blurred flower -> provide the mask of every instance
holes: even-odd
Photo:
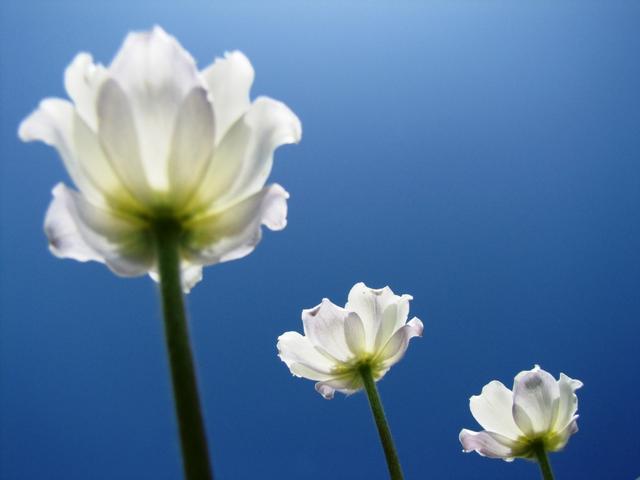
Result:
[[[513,392],[498,381],[492,381],[483,388],[481,394],[470,398],[470,408],[474,417],[485,430],[481,432],[475,432],[464,429],[460,432],[459,438],[465,452],[476,451],[481,455],[493,458],[500,458],[510,461],[516,457],[531,458],[535,457],[535,448],[542,448],[546,451],[558,451],[566,445],[570,436],[578,431],[576,410],[578,402],[575,391],[583,385],[580,381],[572,379],[561,373],[559,381],[536,365],[532,370],[520,372],[515,378]]]
[[[358,283],[351,289],[345,309],[337,306],[325,298],[318,306],[301,312],[305,336],[295,332],[287,332],[279,337],[277,346],[280,358],[289,368],[293,375],[317,381],[316,390],[326,399],[332,399],[336,389],[348,395],[364,387],[358,369],[364,365],[369,367],[375,381],[381,379],[390,368],[402,358],[412,337],[421,336],[423,331],[423,323],[415,317],[407,323],[410,295],[395,296],[390,288],[370,289],[363,283]]]
[[[255,72],[246,57],[238,51],[228,53],[200,72],[193,59],[172,36],[156,26],[152,31],[130,33],[109,68],[94,63],[89,53],[79,53],[65,71],[65,86],[71,101],[48,97],[19,127],[19,137],[25,141],[39,140],[56,148],[79,192],[59,183],[53,190],[53,200],[46,215],[45,228],[52,252],[60,257],[103,262],[118,275],[131,276],[157,272],[156,257],[151,230],[157,222],[170,223],[180,229],[180,254],[185,288],[201,279],[201,266],[241,258],[251,252],[261,238],[261,224],[275,231],[285,228],[288,193],[278,184],[264,186],[272,165],[273,152],[280,145],[300,141],[302,128],[297,117],[284,104],[265,97],[250,101],[249,92]]]

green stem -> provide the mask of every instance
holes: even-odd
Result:
[[[154,229],[160,279],[160,287],[164,316],[164,330],[170,365],[176,413],[178,421],[184,471],[186,480],[213,480],[212,475],[203,420],[200,405],[195,372],[191,350],[180,275],[179,241],[181,232],[179,227],[171,223],[159,223]]]
[[[382,403],[369,365],[361,365],[359,370],[369,401],[371,409],[378,431],[381,443],[384,451],[391,480],[403,480],[403,476],[401,466],[386,417]]]
[[[543,442],[539,442],[534,445],[533,448],[536,458],[540,467],[543,480],[554,480],[554,476],[548,458]]]

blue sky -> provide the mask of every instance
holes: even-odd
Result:
[[[276,356],[275,339],[285,330],[301,330],[300,312],[327,297],[342,305],[351,286],[359,281],[413,295],[412,312],[425,322],[424,338],[413,340],[407,355],[379,384],[407,478],[484,479],[539,478],[535,465],[520,460],[512,464],[462,453],[457,437],[460,428],[476,428],[467,400],[493,378],[510,384],[515,374],[538,363],[557,377],[560,371],[585,382],[580,392],[580,429],[564,452],[550,456],[558,478],[634,478],[638,476],[639,429],[640,243],[640,4],[626,1],[246,2],[50,2],[30,0],[0,6],[1,117],[0,206],[0,477],[15,479],[177,479],[181,471],[156,288],[149,278],[119,279],[101,265],[59,260],[49,254],[41,225],[53,185],[68,178],[53,149],[18,142],[17,123],[46,96],[63,96],[62,72],[78,50],[90,51],[98,61],[109,63],[127,32],[159,24],[179,39],[203,67],[226,50],[241,49],[257,69],[253,95],[265,94],[286,102],[303,121],[303,142],[278,150],[272,178],[291,192],[289,226],[281,233],[266,232],[261,246],[245,259],[205,269],[205,279],[188,297],[193,341],[214,465],[219,478],[385,479],[385,465],[364,395],[323,401],[309,381],[293,378]]]

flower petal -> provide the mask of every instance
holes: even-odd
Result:
[[[277,348],[279,357],[289,368],[294,375],[305,377],[314,380],[324,380],[329,378],[334,365],[328,358],[316,350],[308,338],[299,334],[300,333],[290,331],[285,333],[278,338]],[[302,365],[311,369],[317,374],[323,374],[323,378],[312,377],[304,373],[303,369],[299,365]],[[294,365],[299,366],[294,369]]]
[[[154,198],[150,189],[140,155],[137,132],[130,103],[125,93],[116,81],[110,79],[105,81],[98,96],[97,110],[98,114],[98,136],[111,165],[122,183],[132,195],[146,205],[152,205]]]
[[[513,409],[513,415],[515,422],[522,432],[529,437],[548,432],[552,426],[557,414],[560,394],[558,384],[550,374],[536,365],[533,370],[521,372],[515,377],[513,391],[514,398]]]
[[[216,145],[226,133],[230,126],[238,120],[250,108],[250,91],[255,75],[253,67],[247,57],[241,51],[225,52],[224,58],[217,58],[214,63],[201,72],[203,78],[212,97],[217,127],[216,134]]]
[[[287,203],[288,193],[279,185],[273,184],[254,195],[222,212],[195,220],[190,224],[183,244],[185,257],[193,263],[208,265],[237,259],[245,256],[252,252],[261,239],[261,224],[272,230],[282,230],[286,225]]]
[[[82,52],[77,55],[65,71],[64,80],[66,90],[72,100],[78,113],[91,129],[96,131],[97,127],[96,100],[99,90],[102,84],[108,77],[108,71],[100,64],[94,64],[91,54]]]
[[[91,172],[87,171],[82,162],[86,161],[87,166],[101,167],[100,163],[104,158],[96,138],[82,120],[77,116],[71,103],[65,100],[54,98],[49,98],[42,101],[37,109],[26,118],[20,125],[18,133],[21,140],[26,142],[38,140],[56,148],[72,180],[79,189],[96,204],[104,203],[103,190],[96,185],[92,178]],[[107,185],[113,177],[112,171],[105,171],[104,176]]]
[[[149,181],[154,189],[165,190],[169,182],[167,166],[168,156],[175,121],[179,108],[187,94],[194,88],[203,85],[192,57],[181,46],[177,40],[156,25],[151,32],[138,32],[130,33],[109,68],[109,73],[122,88],[131,104],[131,109],[138,134],[140,153]]]
[[[316,383],[315,387],[316,391],[322,395],[327,400],[333,399],[335,390],[347,395],[351,395],[361,388],[361,386],[355,384],[355,378],[340,378],[323,381]]]
[[[178,208],[194,193],[195,189],[202,177],[203,171],[206,167],[212,153],[214,145],[214,120],[212,107],[207,98],[207,92],[202,88],[198,87],[191,90],[183,102],[178,113],[172,139],[169,157],[169,177],[171,196],[171,203]]]
[[[149,245],[149,240],[139,225],[89,203],[80,195],[67,188],[62,184],[58,184],[53,190],[53,200],[47,212],[45,220],[45,231],[49,239],[51,252],[60,258],[72,258],[82,262],[92,260],[107,264],[114,272],[122,276],[137,276],[145,273],[150,269],[153,262],[153,252]]]
[[[390,304],[384,309],[381,322],[375,338],[375,349],[377,350],[386,343],[397,330],[404,326],[407,320],[409,311],[409,301],[412,300],[412,296],[406,294],[401,296],[396,296],[396,301]]]
[[[301,134],[300,122],[293,112],[281,102],[265,98],[258,98],[242,118],[236,122],[220,142],[203,177],[199,190],[192,200],[192,208],[208,208],[212,210],[218,210],[236,202],[240,199],[253,194],[262,188],[271,170],[274,150],[280,145],[299,142]]]
[[[583,386],[582,382],[573,379],[562,373],[558,382],[559,392],[559,401],[557,417],[555,421],[554,430],[559,431],[564,429],[575,417],[578,406],[578,400],[575,391]]]
[[[578,431],[577,419],[580,417],[576,414],[564,428],[557,432],[546,441],[545,446],[549,451],[557,451],[561,450],[565,447],[568,442],[569,438]]]
[[[500,458],[511,462],[516,455],[513,449],[513,444],[506,438],[494,433],[484,431],[480,432],[476,432],[465,429],[462,429],[459,435],[459,439],[465,452],[475,451],[479,454],[491,458]]]
[[[201,281],[203,277],[202,272],[202,266],[196,264],[192,264],[188,262],[182,261],[181,264],[181,281],[182,289],[185,294],[188,294],[195,285]],[[160,281],[160,276],[157,270],[157,265],[155,268],[148,272],[151,279],[159,283]]]
[[[360,316],[366,332],[368,347],[373,350],[375,346],[375,340],[379,331],[385,309],[390,305],[396,302],[397,298],[389,287],[385,287],[381,289],[374,289],[367,287],[364,283],[360,282],[353,286],[348,295],[348,301],[345,307],[348,310],[356,312]]]
[[[306,336],[314,346],[320,348],[338,361],[345,362],[353,358],[354,356],[347,344],[345,333],[345,322],[349,314],[346,310],[334,304],[329,300],[325,298],[320,304],[313,308],[303,310],[302,315],[304,330]]]
[[[366,353],[367,349],[365,331],[361,320],[357,314],[353,312],[349,312],[344,323],[344,329],[346,342],[348,347],[355,356],[358,356]]]
[[[485,430],[497,433],[512,440],[516,440],[523,434],[514,422],[512,411],[513,401],[513,393],[500,382],[494,380],[483,387],[481,394],[470,398],[470,409],[474,417]]]
[[[421,338],[423,331],[423,324],[419,319],[414,317],[414,318],[392,336],[387,343],[378,354],[378,358],[382,361],[382,365],[387,369],[402,359],[408,347],[410,339],[417,336]]]

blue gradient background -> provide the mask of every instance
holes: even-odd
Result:
[[[206,269],[204,280],[188,298],[202,395],[216,472],[221,479],[384,479],[385,465],[364,395],[326,401],[314,392],[312,382],[293,378],[276,356],[275,337],[287,330],[301,330],[300,311],[327,297],[344,304],[349,288],[358,280],[415,296],[411,311],[425,322],[425,338],[414,340],[406,356],[379,385],[408,479],[538,479],[537,467],[523,460],[510,464],[462,453],[457,438],[460,427],[477,428],[468,408],[468,397],[496,377],[509,385],[516,373],[538,363],[555,375],[562,371],[586,383],[580,394],[580,430],[563,453],[551,457],[558,478],[632,479],[640,475],[640,364],[638,351],[640,332],[640,3],[619,1],[255,2],[24,2],[1,4],[1,315],[0,477],[4,479],[179,479],[181,471],[156,288],[148,278],[120,280],[103,266],[55,259],[48,251],[41,225],[54,183],[68,178],[54,151],[42,145],[22,145],[16,138],[17,123],[45,96],[64,96],[61,74],[76,52],[84,49],[108,64],[128,30],[160,25],[179,38],[203,67],[226,50],[242,49],[258,72],[253,92],[283,100],[303,119],[303,143],[278,150],[272,178],[291,192],[289,226],[281,233],[267,233],[258,249],[246,259]]]

